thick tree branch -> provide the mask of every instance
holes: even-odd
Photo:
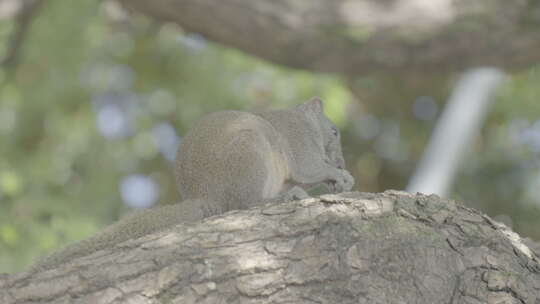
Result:
[[[0,302],[5,304],[26,303],[430,303],[523,303],[534,304],[540,302],[540,267],[538,256],[518,236],[503,225],[476,211],[435,196],[410,195],[405,193],[389,191],[382,194],[352,193],[263,206],[213,217],[196,224],[184,225],[123,243],[74,260],[47,271],[0,276]]]
[[[212,40],[280,64],[318,71],[358,75],[374,72],[404,72],[453,71],[480,65],[514,68],[529,66],[540,61],[540,2],[533,0],[516,1],[498,0],[479,0],[475,1],[455,0],[422,1],[412,0],[337,0],[333,1],[311,0],[248,1],[244,0],[214,1],[210,0],[118,0],[127,7],[162,20],[175,22],[187,30],[200,33]]]

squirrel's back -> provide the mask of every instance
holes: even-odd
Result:
[[[244,201],[272,196],[280,192],[287,174],[286,157],[280,135],[268,121],[252,113],[237,111],[220,111],[208,115],[199,120],[183,139],[178,151],[176,167],[177,184],[183,199],[207,199],[229,203],[233,200]],[[247,192],[240,188],[260,189],[261,193]],[[253,183],[259,183],[261,187],[253,187]],[[237,197],[239,193],[249,197]]]

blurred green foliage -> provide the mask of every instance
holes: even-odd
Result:
[[[66,1],[50,0],[34,22],[22,49],[21,62],[14,69],[0,71],[0,241],[0,272],[20,271],[37,257],[70,242],[87,237],[105,225],[118,219],[128,208],[123,205],[119,189],[122,179],[132,174],[144,174],[159,184],[159,203],[170,203],[178,200],[170,163],[162,155],[153,137],[153,128],[161,124],[173,125],[180,136],[204,113],[224,109],[241,109],[252,110],[270,107],[276,108],[296,104],[316,94],[326,100],[326,112],[344,130],[346,154],[349,166],[358,179],[357,188],[363,191],[383,191],[378,184],[364,183],[363,175],[385,179],[379,172],[383,162],[401,169],[403,179],[392,188],[402,188],[418,157],[418,153],[393,161],[384,160],[376,151],[366,152],[362,147],[371,141],[352,140],[355,116],[349,111],[353,98],[339,77],[291,70],[266,63],[234,50],[218,46],[169,24],[157,24],[136,14],[127,20],[111,15],[107,2],[80,0],[74,5],[66,5]],[[538,206],[540,186],[539,163],[540,144],[519,139],[540,117],[540,67],[515,76],[503,90],[485,129],[457,182],[455,197],[474,203],[493,215],[508,214],[513,218],[518,231],[539,238]],[[97,115],[104,100],[117,104],[129,114],[129,131],[115,138],[104,137],[97,124]],[[434,122],[410,125],[408,121],[394,122],[378,117],[393,130],[397,128],[426,138]],[[13,26],[12,20],[2,20],[0,24],[0,51],[4,52]],[[397,145],[391,147],[398,149],[408,140],[402,133]],[[419,145],[409,151],[422,151]]]

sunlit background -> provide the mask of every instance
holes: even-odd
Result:
[[[344,152],[348,167],[355,177],[357,190],[371,192],[405,188],[415,169],[452,88],[446,86],[438,97],[428,92],[409,94],[397,85],[388,89],[387,97],[396,105],[394,109],[377,111],[365,106],[352,87],[377,87],[376,80],[364,76],[353,83],[334,76],[294,70],[267,63],[238,51],[213,44],[200,35],[182,33],[182,29],[171,24],[158,24],[141,16],[126,17],[124,12],[112,3],[92,0],[78,0],[76,5],[66,5],[61,1],[49,1],[33,22],[17,66],[0,70],[0,272],[11,272],[23,269],[35,258],[67,243],[87,237],[132,209],[179,201],[172,172],[176,149],[187,129],[203,114],[222,109],[255,110],[290,106],[319,95],[326,103],[326,112],[343,131]],[[455,182],[448,196],[479,209],[511,226],[522,235],[540,240],[540,66],[532,66],[521,73],[510,75],[500,87],[479,134],[475,136],[457,173]],[[3,1],[0,7],[0,51],[5,52],[13,25],[10,1]]]

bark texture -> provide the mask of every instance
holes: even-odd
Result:
[[[200,33],[209,39],[283,65],[318,71],[358,75],[375,72],[384,73],[416,72],[421,74],[430,71],[440,72],[460,70],[467,67],[485,65],[513,68],[531,65],[540,61],[540,2],[536,0],[509,1],[505,0],[435,0],[431,1],[415,0],[278,0],[274,1],[256,0],[249,1],[243,0],[215,1],[211,0],[119,0],[125,7],[153,17],[157,20],[175,22],[187,31]]]
[[[248,210],[235,211],[207,219],[200,223],[177,226],[171,229],[119,244],[114,247],[72,261],[47,271],[0,276],[0,303],[10,304],[17,303],[371,303],[517,303],[540,304],[540,266],[537,252],[524,244],[519,236],[487,216],[451,201],[432,196],[414,195],[393,191],[380,194],[354,193],[331,195],[283,204],[266,205]]]

